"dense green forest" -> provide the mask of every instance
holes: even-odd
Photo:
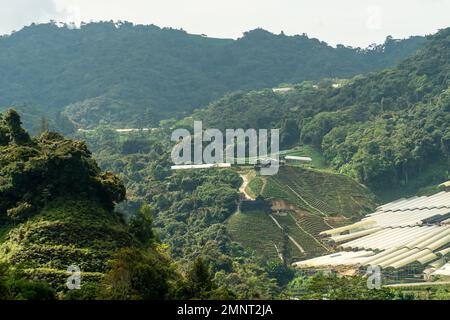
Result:
[[[249,128],[263,128],[274,127],[281,128],[281,144],[284,149],[297,144],[307,144],[319,148],[332,167],[340,172],[352,176],[376,191],[388,191],[393,196],[392,190],[401,188],[406,192],[415,193],[419,188],[440,182],[448,177],[449,155],[450,90],[450,29],[444,29],[429,38],[424,49],[394,67],[345,80],[325,79],[318,82],[303,82],[294,86],[292,90],[282,93],[274,92],[270,89],[255,91],[230,93],[212,104],[206,109],[195,112],[193,119],[202,119],[209,127],[228,128],[238,127]]]
[[[103,22],[83,24],[79,30],[53,23],[32,25],[8,36],[0,36],[0,108],[15,107],[20,110],[25,107],[29,111],[35,108],[52,120],[62,112],[78,125],[85,128],[94,127],[102,120],[119,127],[141,127],[156,126],[159,120],[177,115],[189,114],[192,109],[203,106],[227,92],[235,90],[245,90],[275,86],[281,83],[295,83],[305,80],[316,80],[326,77],[348,77],[389,66],[410,55],[423,46],[424,37],[412,37],[406,40],[396,40],[389,37],[384,44],[364,49],[339,46],[335,48],[305,35],[287,36],[282,33],[278,35],[259,29],[247,32],[238,40],[208,38],[200,35],[193,35],[180,30],[122,23]]]

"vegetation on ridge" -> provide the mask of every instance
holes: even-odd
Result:
[[[235,90],[245,90],[275,86],[282,82],[294,83],[304,80],[317,80],[324,77],[349,77],[357,74],[390,66],[423,46],[424,37],[414,37],[402,41],[388,38],[384,44],[364,50],[340,46],[334,48],[321,41],[303,35],[289,36],[282,34],[276,35],[261,29],[251,30],[238,40],[212,38],[189,34],[184,31],[154,26],[135,25],[127,22],[98,22],[83,24],[79,30],[51,23],[32,25],[10,35],[0,37],[0,109],[13,105],[21,110],[23,104],[29,113],[34,107],[52,120],[62,112],[77,124],[87,128],[93,128],[105,121],[119,128],[140,127],[155,127],[160,120],[179,115],[187,115],[195,108],[202,107],[227,92]]]

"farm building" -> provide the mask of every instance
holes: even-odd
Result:
[[[227,168],[231,167],[231,164],[229,163],[215,163],[213,164],[203,164],[183,165],[177,165],[171,166],[171,169],[174,170],[180,170],[197,169],[201,169],[220,168]]]
[[[377,265],[388,272],[402,270],[413,267],[417,271],[427,278],[444,274],[448,271],[448,265],[444,267],[450,256],[450,192],[441,192],[431,196],[416,197],[405,199],[401,199],[378,207],[376,212],[368,215],[359,222],[346,226],[325,231],[320,234],[330,243],[334,244],[340,251],[335,253],[295,263],[296,268],[329,268],[344,267],[365,268]]]
[[[435,270],[435,271],[430,274],[432,275],[441,276],[450,278],[450,263],[447,263],[441,267],[440,268]]]
[[[284,158],[286,162],[286,163],[297,162],[311,163],[312,162],[312,158],[308,157],[300,156],[285,156]]]
[[[275,93],[285,93],[290,91],[294,89],[293,87],[284,87],[280,88],[274,88],[271,90]]]

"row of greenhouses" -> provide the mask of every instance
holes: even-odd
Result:
[[[297,268],[330,268],[342,266],[355,267],[378,266],[385,269],[397,270],[413,264],[421,266],[429,275],[444,276],[450,275],[450,268],[447,260],[450,255],[450,192],[441,192],[432,196],[415,197],[407,199],[401,199],[378,207],[374,213],[368,215],[360,221],[343,227],[328,230],[321,233],[325,240],[336,248],[336,252],[322,256],[294,263]]]

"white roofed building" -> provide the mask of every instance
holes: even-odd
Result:
[[[289,160],[293,161],[308,162],[312,162],[312,158],[303,156],[285,156],[284,158],[289,161]]]

